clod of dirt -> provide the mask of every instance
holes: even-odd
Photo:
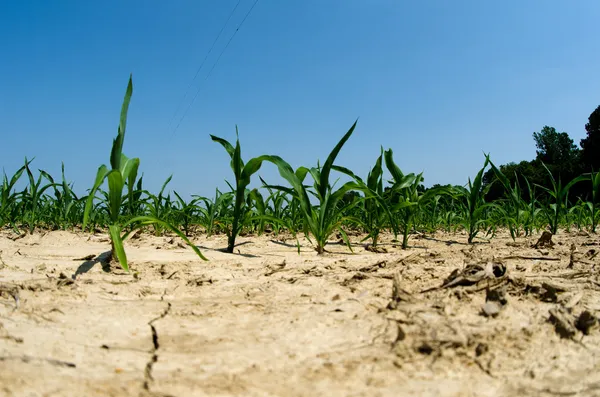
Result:
[[[213,282],[212,278],[207,278],[203,276],[202,276],[195,279],[189,280],[187,283],[188,286],[202,286],[206,284],[213,284]]]
[[[26,235],[27,234],[24,233],[20,234],[14,237],[8,237],[10,240],[15,241],[16,241],[25,237]]]
[[[409,302],[413,302],[414,300],[413,296],[408,292],[402,288],[401,283],[401,277],[400,273],[396,273],[393,278],[392,295],[391,299],[387,306],[387,309],[392,310],[396,309],[400,303],[404,302],[408,303]]]
[[[501,305],[503,306],[507,304],[507,293],[506,286],[501,287],[503,288],[498,288],[490,290],[486,290],[486,302],[497,302]]]
[[[392,344],[392,348],[395,347],[396,344],[402,341],[406,338],[406,334],[399,323],[397,323],[397,335],[393,343]]]
[[[583,297],[583,291],[582,293],[581,291],[570,297],[570,299],[564,304],[565,308],[566,308],[570,310],[574,308],[581,300]]]
[[[417,349],[417,353],[418,352],[425,355],[430,355],[434,352],[434,348],[428,343],[427,342],[423,342]]]
[[[476,347],[475,352],[476,357],[482,356],[484,354],[488,352],[489,348],[487,344],[483,343],[478,343]]]
[[[269,276],[275,273],[287,270],[286,268],[285,270],[286,264],[285,258],[282,263],[272,264],[268,264],[267,267],[268,270],[264,273],[264,276]]]
[[[61,272],[59,275],[59,281],[57,282],[57,286],[59,287],[71,285],[75,283],[75,281],[71,278],[68,277],[65,273]]]
[[[567,338],[571,339],[575,336],[577,332],[577,328],[575,326],[575,320],[574,316],[570,313],[563,307],[558,307],[549,310],[550,316],[549,321],[555,325],[555,331],[563,338]]]
[[[544,231],[536,243],[532,247],[538,249],[536,248],[545,247],[552,247],[554,246],[554,242],[552,240],[553,234],[547,231]]]
[[[323,272],[321,269],[317,268],[317,266],[313,266],[313,267],[305,269],[302,269],[302,272],[307,275],[309,275],[315,277],[322,277],[324,273]]]
[[[495,277],[501,277],[505,275],[507,270],[505,265],[502,263],[493,263],[492,266],[492,272]]]
[[[374,264],[362,267],[358,270],[361,272],[375,272],[382,268],[385,268],[387,264],[386,261],[380,261]]]
[[[594,327],[598,323],[598,319],[587,310],[585,310],[580,314],[575,323],[575,327],[579,330],[585,335],[589,335],[590,329]]]
[[[558,298],[558,293],[567,291],[567,287],[556,283],[544,282],[542,284],[543,289],[540,293],[540,300],[547,302],[557,302]]]
[[[18,288],[17,286],[9,286],[0,284],[0,296],[2,296],[5,294],[11,296],[15,301],[15,310],[18,309],[20,301],[19,297]]]
[[[375,246],[371,245],[373,244],[366,244],[364,248],[367,251],[375,253],[386,253],[388,252],[386,248],[385,247]]]
[[[482,305],[482,314],[487,317],[496,317],[500,312],[502,308],[502,306],[499,302],[493,301],[489,301]]]
[[[356,273],[351,277],[345,280],[340,284],[343,286],[349,286],[359,281],[369,278],[369,276],[363,273],[358,272],[360,273]]]
[[[441,286],[430,288],[420,292],[423,293],[439,289],[461,286],[470,286],[478,283],[484,280],[502,277],[506,272],[506,265],[499,263],[494,263],[488,262],[485,267],[479,264],[468,264],[463,270],[457,269],[453,270],[450,275],[446,278]]]

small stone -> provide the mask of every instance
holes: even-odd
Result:
[[[476,356],[478,357],[486,353],[489,349],[488,345],[483,343],[479,343],[476,347],[475,352]]]
[[[576,321],[575,325],[577,329],[581,331],[585,335],[589,335],[589,330],[596,325],[598,321],[596,317],[589,312],[590,311],[584,310],[580,315]]]
[[[482,314],[487,317],[496,317],[500,312],[502,307],[499,302],[493,301],[489,301],[482,305]]]

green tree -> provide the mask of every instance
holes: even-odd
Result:
[[[544,126],[540,132],[534,132],[533,136],[536,146],[536,159],[541,161],[546,164],[550,164],[561,170],[568,172],[573,172],[577,167],[579,161],[580,151],[573,141],[566,132],[557,132],[554,127]]]
[[[600,106],[598,106],[591,114],[588,119],[588,123],[584,126],[588,136],[580,141],[582,155],[583,165],[585,167],[585,171],[592,171],[590,170],[598,171],[600,168]]]

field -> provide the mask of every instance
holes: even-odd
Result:
[[[36,176],[30,159],[10,177],[5,172],[0,190],[0,394],[10,396],[187,396],[191,395],[230,396],[386,396],[409,395],[440,396],[555,396],[600,395],[600,334],[598,327],[600,296],[598,224],[600,220],[600,173],[590,170],[565,182],[541,161],[544,178],[531,183],[525,175],[508,176],[485,154],[482,168],[464,186],[424,186],[423,174],[404,173],[395,162],[393,149],[382,149],[365,179],[335,161],[357,126],[355,121],[321,164],[293,169],[283,158],[269,153],[244,161],[239,138],[233,143],[211,134],[212,141],[232,167],[227,192],[216,189],[213,197],[192,196],[188,199],[169,189],[170,176],[157,194],[146,190],[138,173],[141,161],[123,154],[128,109],[134,87],[129,79],[108,167],[102,164],[85,195],[76,195],[62,168],[61,180],[40,169]],[[282,181],[270,184],[258,174],[263,164],[277,169]],[[502,195],[491,198],[489,191],[495,185]]]
[[[592,321],[600,310],[600,279],[597,273],[599,238],[587,233],[563,233],[553,236],[553,244],[534,247],[540,235],[513,240],[507,232],[501,232],[493,239],[466,245],[467,233],[421,233],[413,236],[408,250],[402,250],[391,234],[380,236],[379,252],[368,251],[360,236],[349,236],[354,253],[334,239],[329,241],[328,252],[320,255],[302,237],[300,255],[294,238],[285,234],[240,237],[234,254],[224,253],[227,236],[198,234],[189,237],[210,260],[202,262],[175,234],[136,233],[126,244],[131,272],[104,261],[111,247],[109,234],[57,231],[19,234],[6,230],[0,236],[0,394],[10,396],[144,396],[236,395],[251,396],[386,396],[409,395],[440,396],[562,396],[600,394],[600,334]]]

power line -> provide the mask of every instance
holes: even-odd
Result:
[[[241,0],[238,0],[236,5],[230,13],[225,23],[222,27],[205,57],[204,58],[199,67],[198,67],[192,80],[187,88],[183,97],[180,101],[175,111],[168,124],[168,128],[170,128],[177,114],[180,110],[183,103],[187,97],[190,90],[200,71],[204,65],[207,59],[213,50],[215,46],[222,34],[241,2]]]
[[[207,75],[203,81],[204,83],[208,79],[217,65],[222,56],[240,29],[255,7],[259,0],[255,0],[252,6],[248,11],[234,32],[221,52]],[[201,84],[197,90],[197,91],[192,100],[186,109],[184,113],[172,133],[173,136],[181,124],[181,123],[186,116],[192,105],[196,99],[200,92]]]

